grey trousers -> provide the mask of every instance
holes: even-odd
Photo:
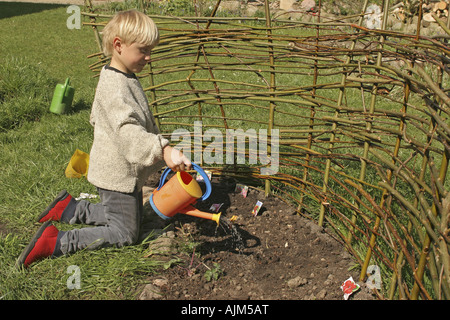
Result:
[[[140,226],[143,215],[143,207],[142,190],[136,190],[132,193],[122,193],[98,188],[98,190],[101,202],[94,204],[84,200],[78,201],[76,207],[74,215],[69,222],[71,224],[82,224],[93,225],[93,227],[87,227],[66,231],[60,240],[61,247],[60,248],[63,254],[68,254],[76,251],[85,249],[92,250],[104,247],[113,246],[120,247],[135,244],[139,237]]]

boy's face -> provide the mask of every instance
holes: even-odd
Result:
[[[145,66],[150,60],[151,47],[143,44],[137,43],[133,43],[128,45],[121,41],[119,37],[114,40],[114,50],[111,62],[111,66],[116,68],[126,73],[138,73],[142,71]]]

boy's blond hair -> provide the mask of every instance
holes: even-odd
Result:
[[[102,31],[103,41],[102,39],[103,47],[103,53],[107,56],[111,56],[113,52],[113,41],[115,37],[119,37],[126,45],[130,45],[133,43],[139,43],[153,48],[159,43],[159,33],[156,25],[152,19],[143,13],[136,10],[129,10],[127,11],[118,12],[108,23]]]

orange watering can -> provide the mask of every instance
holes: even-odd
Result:
[[[161,176],[159,184],[150,197],[149,201],[152,208],[160,217],[166,220],[179,213],[206,219],[214,220],[218,225],[219,223],[221,213],[215,214],[200,211],[192,206],[194,205],[199,198],[202,201],[208,198],[211,193],[211,183],[206,173],[196,164],[192,163],[193,168],[202,176],[206,184],[206,191],[202,196],[202,190],[197,182],[189,173],[182,171],[175,174],[166,184],[165,181],[167,176],[171,169],[167,167]]]

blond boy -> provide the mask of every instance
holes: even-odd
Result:
[[[111,63],[102,68],[91,112],[90,122],[94,128],[94,136],[87,178],[98,190],[102,203],[93,204],[85,200],[77,201],[64,189],[47,208],[38,216],[38,221],[44,223],[17,260],[17,265],[27,267],[32,263],[43,258],[65,255],[85,248],[94,249],[110,246],[118,247],[135,244],[138,239],[142,213],[142,187],[149,176],[165,164],[174,171],[182,171],[191,168],[191,162],[179,151],[169,146],[169,141],[160,134],[149,108],[146,96],[135,74],[141,72],[150,59],[151,50],[158,44],[159,34],[156,25],[148,16],[135,10],[131,10],[117,13],[103,30],[104,54],[111,57]],[[72,224],[80,223],[96,226],[60,232],[51,222],[58,221]]]

